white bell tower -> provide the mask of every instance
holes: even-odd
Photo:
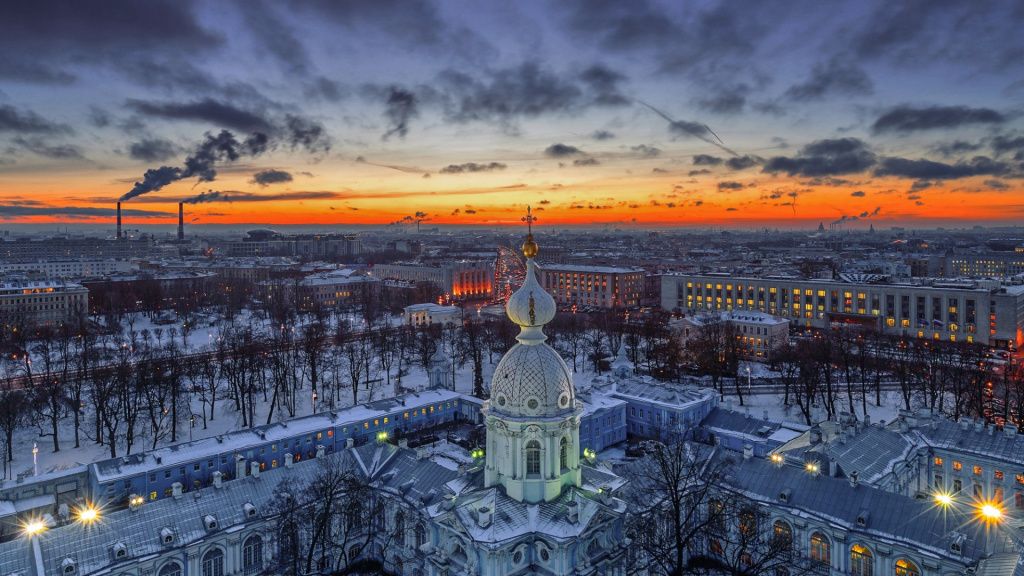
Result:
[[[530,229],[522,250],[527,262],[526,278],[522,286],[512,294],[506,305],[507,316],[522,328],[516,343],[503,357],[496,368],[491,385],[491,397],[483,409],[486,418],[487,434],[485,477],[485,486],[503,485],[510,498],[531,503],[554,500],[565,486],[581,486],[579,431],[582,404],[576,400],[571,371],[556,351],[546,344],[542,327],[553,319],[557,309],[554,300],[537,281],[537,266],[534,261],[538,247],[532,235],[532,223],[535,219],[529,209],[524,219]]]

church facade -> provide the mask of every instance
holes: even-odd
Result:
[[[556,351],[546,344],[542,328],[556,316],[556,301],[539,285],[534,257],[538,250],[531,233],[522,249],[528,261],[525,283],[507,300],[506,315],[521,328],[516,343],[501,359],[492,378],[491,398],[484,406],[486,429],[485,464],[481,473],[452,499],[430,508],[434,535],[427,569],[430,576],[468,575],[623,573],[624,546],[622,524],[626,504],[610,494],[624,482],[608,472],[588,468],[580,461],[580,417],[584,408],[576,396],[571,372]]]

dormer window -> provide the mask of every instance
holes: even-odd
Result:
[[[243,507],[244,513],[247,518],[255,518],[257,515],[257,510],[255,506],[251,503],[246,503]]]
[[[160,536],[162,544],[169,545],[173,543],[174,539],[174,533],[169,527],[165,527],[160,530]]]
[[[71,558],[65,558],[61,563],[61,570],[64,575],[72,575],[76,573],[76,565],[75,561]]]
[[[126,545],[122,542],[116,542],[112,548],[113,556],[115,560],[120,560],[128,558],[128,551]]]
[[[212,515],[206,515],[204,518],[204,525],[208,531],[216,530],[218,527],[218,523],[216,517]]]

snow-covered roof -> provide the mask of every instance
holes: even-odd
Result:
[[[91,464],[94,476],[100,483],[157,469],[231,451],[241,451],[276,440],[281,440],[338,426],[383,416],[399,409],[409,409],[462,398],[461,394],[448,390],[439,389],[410,394],[335,411],[331,411],[294,419],[283,423],[275,423],[246,430],[233,431],[216,437],[201,439],[169,446],[148,452],[104,460]]]
[[[540,269],[545,272],[574,272],[591,273],[612,274],[635,273],[642,273],[645,271],[640,268],[616,267],[608,266],[584,265],[560,264],[545,263],[540,265]]]
[[[611,393],[614,396],[622,399],[662,405],[671,408],[679,408],[712,401],[717,393],[711,389],[665,383],[649,383],[636,379],[631,379],[623,381],[619,381]]]

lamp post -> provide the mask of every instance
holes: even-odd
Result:
[[[746,368],[747,377],[748,381],[748,395],[752,393],[751,376],[751,369],[749,365],[747,365]]]
[[[39,450],[37,445],[34,441],[32,450],[33,458],[33,475],[38,477],[38,466],[37,457]]]

